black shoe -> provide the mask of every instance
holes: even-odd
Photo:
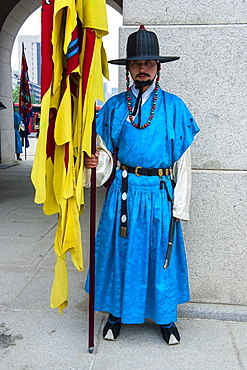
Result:
[[[164,325],[160,325],[160,327],[163,338],[167,344],[171,345],[178,344],[180,341],[180,336],[177,328],[174,322],[169,324]]]
[[[109,314],[109,316],[103,330],[103,338],[107,340],[116,340],[119,335],[119,334],[121,327],[121,318],[117,317],[115,317],[111,314]]]

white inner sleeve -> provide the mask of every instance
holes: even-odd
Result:
[[[191,184],[192,180],[191,171],[191,161],[190,148],[188,148],[178,161],[173,165],[173,177],[176,184],[174,191],[174,197],[173,216],[182,220],[189,221],[189,210],[191,190]]]
[[[104,141],[97,133],[96,142],[96,147],[99,152],[99,154],[98,161],[99,159],[98,165],[96,169],[96,186],[98,187],[103,185],[109,178],[112,172],[113,166],[113,158],[112,153],[108,150]],[[90,187],[91,183],[91,169],[86,169],[88,168],[84,167],[84,186],[86,187]]]

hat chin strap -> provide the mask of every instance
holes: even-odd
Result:
[[[151,80],[152,79],[146,81],[142,81],[134,80],[135,86],[139,91],[136,101],[136,103],[133,112],[133,116],[135,116],[137,112],[137,111],[139,107],[138,124],[139,126],[141,123],[141,112],[142,98],[143,88],[147,86],[151,86],[154,80],[155,79]]]

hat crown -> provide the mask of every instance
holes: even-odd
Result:
[[[179,59],[179,57],[167,56],[159,56],[159,47],[157,35],[154,32],[148,31],[145,29],[144,25],[141,25],[138,31],[133,33],[129,35],[127,42],[127,57],[123,59],[115,59],[108,62],[112,64],[123,65],[128,65],[129,61],[134,60],[155,60],[160,62],[158,63],[163,63],[173,61]]]
[[[147,59],[158,60],[159,58],[159,46],[157,37],[155,33],[150,31],[147,31],[143,25],[141,25],[139,30],[133,33],[128,37],[127,46],[127,59],[132,60],[149,60]]]

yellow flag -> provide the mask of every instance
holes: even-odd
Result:
[[[42,77],[46,78],[45,70],[48,64],[49,76],[49,84],[45,81],[47,88],[43,93],[42,100],[40,131],[32,173],[32,180],[36,191],[35,202],[42,203],[45,214],[51,214],[58,213],[58,222],[54,244],[54,249],[57,256],[54,280],[51,293],[51,307],[58,308],[60,314],[68,303],[68,274],[66,264],[66,253],[70,252],[74,266],[81,272],[83,268],[81,233],[79,218],[84,205],[83,180],[84,151],[91,154],[91,130],[96,99],[104,100],[102,73],[108,77],[107,61],[102,42],[102,36],[108,34],[105,0],[56,0],[50,5],[43,0],[42,27],[43,40],[50,51],[50,60],[45,47],[43,49],[43,55],[45,55],[46,65],[42,64]]]

